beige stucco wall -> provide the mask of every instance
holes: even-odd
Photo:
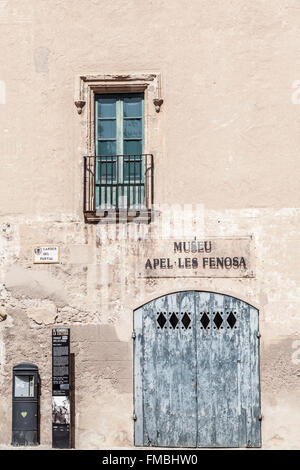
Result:
[[[11,437],[11,368],[17,362],[30,361],[39,365],[42,383],[41,406],[41,442],[51,447],[51,327],[70,326],[76,373],[76,448],[124,447],[133,445],[132,344],[133,310],[147,301],[170,292],[188,289],[209,290],[233,295],[255,305],[260,311],[261,348],[262,434],[264,448],[300,448],[300,379],[299,254],[299,109],[296,80],[300,78],[299,43],[299,10],[295,1],[166,1],[50,0],[9,0],[0,2],[1,65],[0,69],[1,229],[1,309],[8,317],[0,323],[0,438],[2,446],[9,444]],[[152,249],[154,254],[160,245],[161,220],[168,212],[168,205],[201,204],[201,219],[196,234],[192,224],[186,236],[205,238],[254,236],[255,278],[141,279],[136,275],[142,241],[130,238],[110,240],[108,233],[111,228],[84,223],[82,209],[82,156],[87,153],[87,111],[78,116],[74,103],[79,74],[144,73],[161,73],[163,105],[159,114],[152,106],[147,107],[148,127],[147,151],[155,155],[155,201],[159,208],[155,221],[143,230],[153,236]],[[57,265],[32,265],[32,245],[52,242],[61,246],[61,263]]]

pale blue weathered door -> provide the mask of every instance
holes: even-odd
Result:
[[[135,346],[134,350],[135,410],[135,444],[147,446],[196,447],[259,447],[261,442],[260,427],[259,345],[258,310],[238,299],[226,295],[204,292],[188,291],[167,295],[151,301],[134,312]]]

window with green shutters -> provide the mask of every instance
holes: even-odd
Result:
[[[96,157],[95,180],[95,197],[96,207],[119,208],[142,205],[145,193],[144,183],[145,163],[143,154],[144,150],[144,93],[133,93],[131,94],[98,94],[95,98],[95,141]]]

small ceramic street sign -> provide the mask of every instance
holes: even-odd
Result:
[[[53,245],[37,245],[39,246],[34,246],[33,251],[33,263],[37,264],[42,263],[59,263],[59,246]]]

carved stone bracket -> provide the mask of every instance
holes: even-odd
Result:
[[[74,102],[77,109],[78,114],[81,114],[82,112],[83,107],[85,106],[86,102],[85,100],[75,100]]]
[[[155,109],[157,113],[160,112],[160,109],[163,103],[163,99],[161,98],[154,98],[153,101],[155,108]]]
[[[4,311],[0,310],[0,322],[5,320],[7,317],[7,315]]]

